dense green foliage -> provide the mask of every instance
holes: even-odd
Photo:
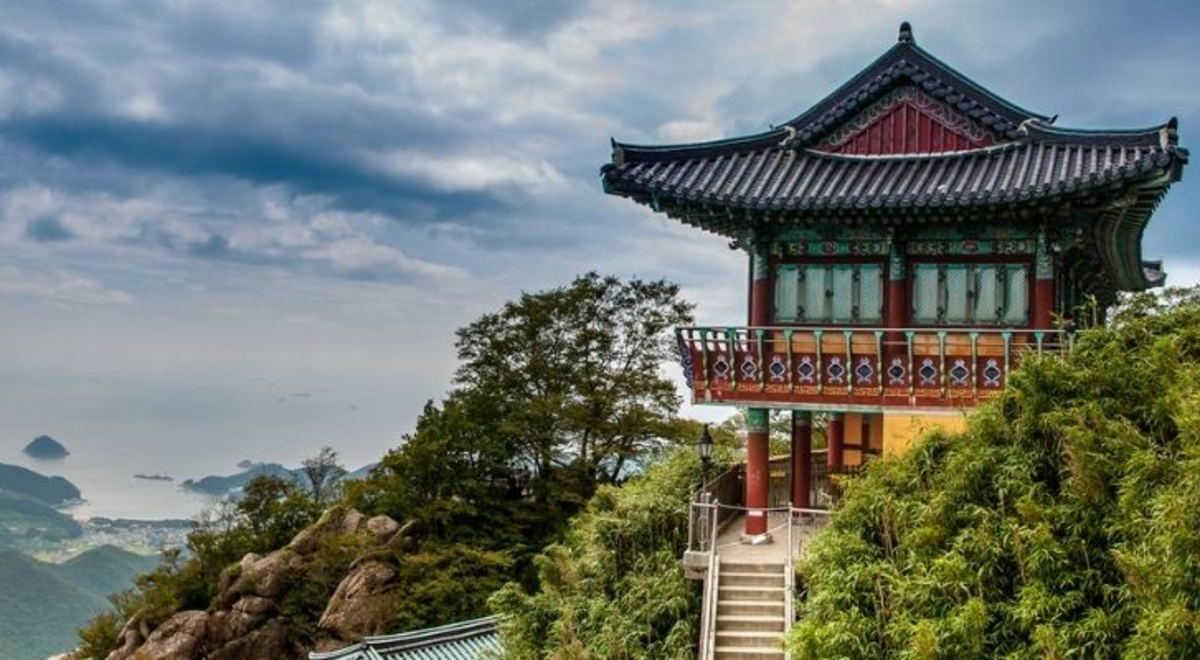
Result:
[[[687,543],[688,493],[698,483],[699,467],[692,448],[680,448],[621,487],[602,487],[581,514],[572,520],[564,541],[550,546],[537,558],[538,588],[531,592],[512,582],[493,598],[493,606],[500,618],[505,657],[514,660],[605,658],[618,659],[689,660],[695,656],[694,640],[699,619],[700,593],[695,583],[684,578],[680,560]]]
[[[808,596],[788,642],[793,658],[1200,658],[1200,321],[1200,294],[1194,291],[1161,299],[1139,296],[1120,309],[1108,327],[1082,332],[1072,355],[1026,359],[1000,399],[974,415],[966,433],[927,437],[903,457],[880,459],[847,486],[843,505],[801,569]]]
[[[135,576],[152,568],[157,559],[132,554],[109,546],[89,551],[61,564],[44,563],[16,551],[0,552],[0,657],[9,660],[39,660],[71,648],[75,643],[72,633],[73,628],[107,607],[105,596],[128,585]]]
[[[620,481],[664,447],[693,440],[699,429],[674,417],[680,401],[671,382],[660,374],[659,365],[674,354],[669,329],[690,320],[690,305],[678,299],[678,288],[664,282],[623,281],[588,273],[567,286],[523,296],[459,331],[457,385],[440,404],[428,403],[415,427],[364,479],[348,483],[333,503],[371,516],[384,514],[405,524],[404,541],[366,550],[371,560],[395,570],[391,630],[431,626],[487,614],[487,598],[516,574],[527,587],[536,579],[530,558],[547,543],[559,538],[570,515],[582,508],[598,489]],[[188,554],[139,579],[137,590],[116,599],[117,615],[97,618],[79,634],[91,654],[101,655],[115,644],[119,623],[135,616],[154,626],[178,610],[212,608],[221,578],[247,552],[264,554],[283,545],[317,515],[330,496],[268,474],[246,484],[244,499],[214,516],[189,537]],[[362,550],[349,538],[333,541],[306,560],[304,583],[289,591],[280,606],[291,640],[313,640],[320,611]],[[671,633],[672,646],[690,632]]]
[[[64,478],[58,476],[48,477],[23,467],[8,464],[0,463],[0,489],[6,490],[28,496],[51,505],[59,505],[71,500],[79,499],[81,494],[76,486]]]

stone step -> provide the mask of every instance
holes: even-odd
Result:
[[[758,573],[777,574],[782,575],[784,571],[784,563],[778,563],[736,562],[726,562],[722,561],[720,565],[720,571],[722,574],[726,572],[741,573]]]
[[[784,632],[784,616],[780,615],[759,615],[725,614],[718,613],[716,621],[717,632],[738,630],[743,631],[756,631],[778,633]]]
[[[783,660],[785,656],[783,651],[779,649],[773,649],[758,647],[726,647],[718,646],[714,648],[714,656],[715,660]]]
[[[740,616],[774,616],[783,617],[785,605],[783,601],[755,600],[719,599],[717,605],[718,622],[721,617],[729,615]]]
[[[777,601],[782,603],[785,599],[784,588],[780,587],[727,587],[721,584],[718,589],[718,602],[726,600],[746,600]]]
[[[774,587],[778,587],[782,588],[785,583],[783,574],[750,573],[730,572],[732,573],[721,572],[719,576],[721,586]]]
[[[756,631],[717,631],[716,636],[716,647],[761,648],[778,649],[781,639],[781,634],[776,632],[765,633]]]

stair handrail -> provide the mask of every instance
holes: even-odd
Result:
[[[708,548],[709,554],[702,608],[700,639],[699,660],[713,660],[715,653],[716,611],[717,607],[719,572],[719,565],[716,540],[718,528],[718,521],[719,501],[715,499],[711,502],[702,504],[697,503],[692,506],[710,507],[712,515],[708,516],[711,524]]]
[[[793,527],[797,519],[801,519],[805,516],[812,516],[814,523],[818,517],[824,517],[827,522],[831,512],[825,509],[803,508],[798,508],[789,503],[788,510],[788,539],[787,562],[785,566],[785,615],[784,636],[786,636],[795,621],[794,591],[795,587],[795,565],[796,545],[793,534]],[[785,650],[785,660],[791,660],[790,652]]]
[[[795,568],[794,563],[794,534],[795,510],[790,500],[787,509],[787,546],[786,561],[784,567],[785,608],[784,633],[783,640],[785,640],[794,619],[794,605],[793,601]],[[785,646],[785,660],[791,660],[791,655]]]

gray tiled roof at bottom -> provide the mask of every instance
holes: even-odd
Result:
[[[393,635],[368,637],[359,643],[338,651],[310,654],[310,660],[481,660],[494,657],[498,658],[501,648],[494,617],[489,617],[443,626]]]
[[[1049,144],[1038,142],[1014,142],[994,147],[939,154],[891,156],[852,156],[776,147],[704,157],[630,162],[607,166],[604,173],[615,192],[643,192],[676,200],[761,210],[788,210],[895,209],[910,206],[941,207],[1005,204],[1082,191],[1170,168],[1175,153],[1159,145],[1113,147],[1090,143],[1079,144]]]

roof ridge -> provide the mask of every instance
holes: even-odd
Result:
[[[839,152],[830,152],[807,148],[797,149],[808,156],[830,160],[861,161],[892,161],[909,160],[913,161],[955,158],[965,158],[1017,149],[1034,143],[1024,140],[1012,140],[1005,142],[967,149],[935,152],[872,154],[851,154]]]
[[[354,657],[348,654],[359,652],[374,652],[375,647],[387,652],[421,649],[436,644],[452,642],[497,632],[497,619],[493,615],[434,627],[386,635],[367,636],[357,643],[335,651],[309,653],[310,660],[331,660]]]

